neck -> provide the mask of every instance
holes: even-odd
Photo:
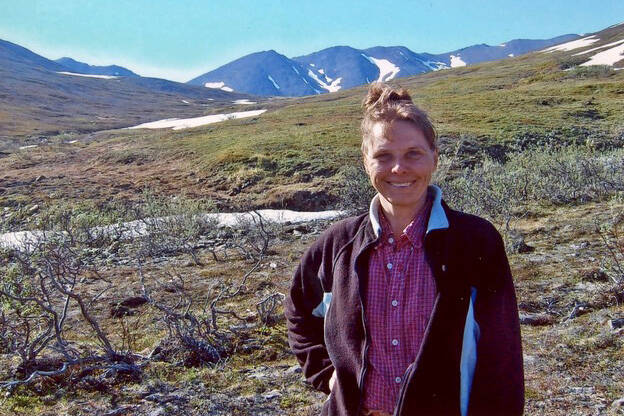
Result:
[[[392,204],[380,195],[380,207],[391,226],[394,237],[396,240],[400,237],[405,229],[412,221],[415,217],[424,207],[426,200],[426,193],[417,204],[413,206],[396,206]]]

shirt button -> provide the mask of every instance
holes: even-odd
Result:
[[[399,384],[400,382],[401,384],[401,377],[396,377],[395,379],[395,383]]]
[[[400,343],[399,342],[397,339],[393,339],[392,341],[392,345],[395,346],[396,346]]]
[[[388,242],[391,244],[393,244],[395,240],[391,237],[388,239]]]
[[[392,269],[393,265],[392,263],[388,263],[387,266],[387,267],[389,270]]]
[[[392,306],[396,307],[398,305],[398,301],[396,300],[392,300],[391,305],[392,303]]]

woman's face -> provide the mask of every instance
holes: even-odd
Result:
[[[417,209],[425,202],[427,190],[431,177],[437,166],[438,156],[437,150],[432,150],[421,130],[410,122],[402,120],[396,120],[389,124],[380,122],[373,125],[372,132],[364,157],[364,164],[372,184],[381,196],[383,206],[391,205],[395,209]]]

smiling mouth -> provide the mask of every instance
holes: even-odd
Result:
[[[411,185],[416,181],[411,181],[413,182],[404,182],[400,183],[386,182],[389,184],[394,187],[403,188],[409,187]]]

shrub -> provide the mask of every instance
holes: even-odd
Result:
[[[507,230],[514,219],[524,215],[528,204],[558,205],[603,200],[624,190],[624,150],[620,149],[598,152],[589,144],[585,146],[570,146],[562,148],[546,147],[536,147],[508,153],[506,162],[500,162],[486,156],[480,163],[456,172],[452,169],[453,159],[441,157],[439,167],[435,180],[444,191],[444,197],[451,207],[488,218]],[[344,187],[342,195],[342,207],[352,212],[362,212],[366,210],[374,192],[363,169],[349,168],[344,170]]]
[[[611,66],[605,65],[592,65],[588,66],[577,66],[567,71],[567,78],[587,79],[596,78],[606,78],[611,76],[615,74],[614,70]]]

